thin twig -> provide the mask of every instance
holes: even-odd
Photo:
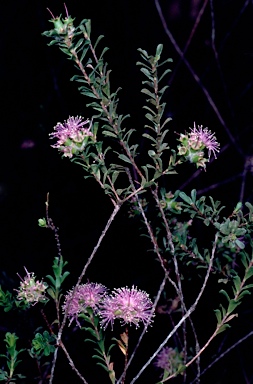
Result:
[[[168,222],[165,216],[164,210],[162,208],[158,198],[157,189],[153,191],[152,191],[163,220],[166,230],[168,244],[170,245],[170,249],[173,257],[173,261],[175,269],[176,279],[177,277],[178,288],[177,293],[181,302],[183,312],[183,316],[187,311],[187,309],[185,304],[180,275],[177,259],[175,253],[174,245],[172,239],[172,234],[169,227]],[[183,328],[184,342],[184,363],[186,363],[187,355],[187,350],[186,327],[186,321],[183,325],[184,329]],[[189,319],[195,339],[196,345],[195,350],[196,348],[196,354],[199,350],[199,345],[197,336],[194,325],[190,316],[189,315]],[[200,370],[200,360],[198,359],[197,363],[198,371]]]
[[[83,383],[88,384],[88,383],[78,370],[75,366],[75,365],[68,352],[66,348],[62,342],[61,340],[60,342],[60,346],[64,352],[67,358],[72,369],[73,370],[75,371],[77,375],[83,382]]]
[[[232,350],[247,339],[248,338],[253,335],[253,331],[252,331],[245,336],[239,340],[225,351],[221,354],[206,367],[200,374],[201,377],[207,370],[208,370],[216,363],[226,355],[232,351],[230,350]],[[197,378],[196,378],[189,384],[191,384],[195,383]]]
[[[221,51],[225,45],[226,42],[231,35],[232,31],[238,23],[243,14],[246,9],[248,5],[253,4],[252,0],[246,0],[240,11],[232,24],[231,28],[227,33],[222,41],[222,43],[220,45],[219,51]]]
[[[179,269],[172,238],[172,234],[169,227],[168,222],[165,216],[164,210],[161,206],[156,188],[154,191],[152,191],[154,197],[162,218],[166,231],[168,245],[166,246],[170,246],[170,251],[172,255],[177,283],[178,288],[177,291],[181,303],[182,309],[182,317],[187,311],[186,306],[185,306],[183,293],[180,274]],[[184,345],[183,349],[184,353],[184,358],[186,364],[187,355],[186,351],[187,351],[186,327],[186,322],[184,322],[183,327],[183,335]]]
[[[229,96],[227,84],[226,84],[221,65],[220,63],[218,51],[216,47],[215,38],[215,16],[214,9],[213,0],[210,0],[211,26],[212,27],[211,34],[211,45],[214,55],[215,60],[222,85],[228,106],[231,114],[232,120],[233,121],[235,120],[235,116],[234,109],[233,107]]]
[[[72,292],[72,297],[73,297],[75,293],[77,288],[84,276],[88,267],[93,259],[101,243],[112,223],[114,219],[120,208],[120,206],[116,205],[108,221],[107,222],[105,227],[100,236],[96,245],[93,250],[84,267],[82,271]],[[56,364],[57,357],[58,351],[59,346],[60,346],[63,330],[66,324],[68,312],[68,308],[67,307],[62,321],[62,322],[61,326],[58,332],[57,339],[57,346],[54,353],[54,357],[52,366],[50,379],[49,384],[53,383],[54,372]],[[72,302],[70,298],[69,303]]]
[[[46,214],[47,228],[51,229],[54,233],[55,238],[58,252],[58,255],[61,259],[62,255],[61,246],[59,238],[59,236],[58,232],[59,228],[55,226],[52,219],[50,218],[49,213],[49,192],[47,193],[46,210]]]
[[[205,9],[207,5],[209,0],[205,0],[202,7],[199,12],[197,16],[196,20],[189,37],[186,43],[182,52],[183,56],[185,56],[193,37],[196,31],[202,17]],[[173,71],[168,82],[168,85],[171,85],[174,79],[176,74],[179,67],[182,62],[182,55],[173,70]]]
[[[207,187],[202,189],[198,191],[198,195],[201,195],[205,193],[211,191],[209,190],[215,189],[221,186],[234,181],[235,180],[242,177],[243,175],[242,171],[241,173],[234,175],[231,177],[222,181],[220,181],[211,185],[207,186]]]
[[[161,350],[167,343],[170,338],[174,335],[177,330],[191,314],[195,309],[204,291],[211,272],[212,267],[218,238],[218,233],[216,233],[215,238],[215,240],[212,249],[212,253],[207,271],[205,277],[205,278],[199,293],[195,301],[191,306],[189,309],[168,335],[165,339],[159,346],[158,348],[144,365],[138,373],[133,379],[130,383],[131,384],[135,383],[136,381],[157,355]],[[170,377],[160,382],[160,383],[167,381]]]
[[[231,312],[227,311],[225,315],[223,315],[223,319],[218,324],[215,330],[211,336],[209,338],[205,344],[193,358],[189,361],[187,363],[185,366],[186,368],[189,366],[204,352],[211,342],[217,335],[220,331],[223,326],[236,315],[235,314],[231,315],[232,310]],[[251,267],[252,268],[253,263],[253,259],[252,259],[246,269],[244,278],[242,280],[239,287],[234,294],[234,298],[233,299],[235,302],[239,300],[240,295],[244,288],[243,288],[248,278],[247,274]],[[164,380],[161,383],[169,380],[177,375],[177,373],[174,373]]]
[[[239,147],[237,142],[226,124],[222,116],[210,94],[204,85],[199,77],[193,69],[187,59],[183,56],[183,52],[182,52],[172,34],[168,28],[167,24],[161,9],[160,5],[159,0],[155,0],[155,4],[160,18],[165,32],[166,33],[175,49],[192,75],[198,85],[199,85],[207,99],[210,105],[214,111],[217,117],[221,124],[224,128],[231,142],[239,153],[243,156],[243,152],[241,148]]]

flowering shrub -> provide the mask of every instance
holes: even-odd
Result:
[[[109,71],[104,58],[107,48],[99,50],[100,36],[94,43],[91,39],[91,22],[85,18],[77,27],[66,9],[66,17],[51,17],[52,29],[43,34],[50,39],[49,45],[58,45],[80,72],[71,79],[80,83],[79,92],[92,101],[86,105],[93,111],[92,116],[73,116],[55,126],[49,138],[57,140],[52,146],[63,156],[84,169],[85,177],[92,177],[103,191],[112,205],[112,210],[105,226],[72,289],[66,292],[65,281],[69,274],[65,269],[67,264],[62,255],[58,231],[49,215],[49,201],[46,202],[46,217],[39,220],[39,226],[53,231],[59,253],[53,262],[53,275],[46,275],[47,283],[36,279],[34,273],[29,273],[22,279],[17,293],[5,292],[0,288],[0,304],[6,312],[12,310],[19,313],[35,305],[40,308],[43,327],[32,329],[34,336],[26,350],[36,362],[40,376],[40,383],[45,382],[53,383],[57,378],[56,368],[59,350],[63,352],[75,375],[75,379],[87,384],[88,372],[73,361],[67,345],[75,332],[83,332],[83,336],[94,348],[93,357],[106,373],[106,380],[101,372],[101,382],[109,381],[113,384],[136,383],[144,373],[155,375],[154,382],[164,383],[175,378],[187,383],[188,377],[200,383],[201,371],[200,358],[214,338],[230,326],[245,295],[249,294],[253,284],[249,281],[253,274],[252,240],[253,222],[253,206],[248,202],[239,204],[226,216],[221,216],[222,206],[211,197],[199,196],[194,188],[188,196],[184,191],[176,190],[167,181],[172,174],[180,173],[181,164],[188,162],[194,166],[206,169],[211,156],[217,157],[220,147],[214,133],[198,124],[179,135],[177,150],[170,147],[169,117],[165,117],[165,103],[163,99],[167,86],[161,87],[161,81],[171,70],[162,68],[172,60],[161,61],[163,46],[159,44],[154,55],[149,55],[144,49],[139,49],[140,59],[137,63],[144,78],[141,92],[146,96],[145,111],[146,124],[142,135],[147,151],[143,154],[139,145],[134,138],[134,130],[127,127],[127,117],[118,113],[118,90],[111,92]],[[136,286],[113,289],[111,293],[101,282],[92,283],[88,281],[87,271],[111,225],[123,205],[128,205],[130,218],[141,222],[141,232],[149,238],[153,258],[159,266],[161,275],[154,297],[150,300],[148,289],[144,291]],[[221,295],[221,304],[209,313],[214,325],[203,343],[199,341],[197,328],[191,314],[196,311],[212,274],[217,277],[217,290]],[[17,355],[26,351],[16,349],[17,335],[7,332],[5,337],[6,355],[1,355],[7,368],[0,369],[0,380],[10,383],[15,379],[23,379],[23,375],[14,373],[18,364]],[[141,349],[143,338],[149,338],[147,330],[152,323],[152,332],[157,332],[155,343],[142,353],[147,362],[135,358]],[[186,298],[187,291],[192,288],[188,270],[198,279],[199,289],[191,303]],[[156,316],[167,315],[166,329],[161,331],[156,325]],[[51,322],[52,310],[48,301],[55,306],[55,318]],[[135,331],[138,336],[136,345],[130,344]],[[199,232],[203,238],[207,233],[205,246],[200,240]],[[198,227],[197,235],[193,227],[195,223]],[[187,370],[194,366],[193,374]],[[135,369],[130,371],[135,360]]]

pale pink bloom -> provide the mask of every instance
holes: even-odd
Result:
[[[85,125],[89,124],[89,119],[83,121],[83,118],[79,116],[75,117],[70,117],[63,123],[58,123],[54,128],[55,132],[49,134],[50,138],[56,138],[57,140],[56,144],[52,145],[53,148],[56,148],[63,152],[63,156],[71,158],[74,154],[79,152],[83,150],[86,144],[89,137],[93,137],[93,133],[90,130],[90,126],[84,127]]]
[[[45,302],[48,300],[45,295],[45,292],[48,286],[42,281],[36,280],[36,277],[33,272],[28,272],[26,268],[25,269],[25,270],[27,274],[25,278],[23,279],[21,278],[20,286],[18,290],[17,299],[20,300],[24,301],[26,304],[30,304],[34,305],[38,302]]]
[[[106,296],[101,304],[99,311],[99,314],[102,319],[101,322],[101,326],[106,328],[110,322],[112,327],[115,319],[120,319],[123,325],[126,324],[135,324],[137,328],[142,321],[145,325],[149,325],[152,321],[153,314],[152,309],[153,304],[146,292],[139,290],[133,286],[130,290],[128,287],[124,288],[119,288],[114,290],[111,295]]]
[[[179,366],[183,364],[183,352],[179,353],[177,349],[174,349],[170,347],[164,347],[159,353],[157,356],[155,363],[154,363],[156,367],[160,368],[167,371],[170,375],[174,373],[178,370]]]
[[[211,131],[206,128],[202,129],[202,125],[197,128],[195,122],[194,123],[194,128],[190,128],[191,130],[190,134],[189,141],[190,146],[194,149],[200,149],[203,144],[208,150],[208,156],[210,160],[211,153],[214,153],[213,154],[216,159],[216,153],[214,152],[219,152],[220,148],[220,144],[217,141],[215,135]]]
[[[87,283],[78,286],[75,291],[73,296],[74,288],[68,292],[65,296],[65,300],[62,309],[65,314],[67,311],[67,316],[70,320],[70,324],[75,319],[78,325],[79,323],[77,319],[79,314],[86,312],[87,307],[92,308],[95,313],[97,312],[100,303],[106,292],[106,287],[101,284],[95,283]]]

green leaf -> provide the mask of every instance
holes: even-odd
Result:
[[[149,96],[153,99],[155,100],[156,99],[156,95],[150,92],[148,89],[144,88],[140,91],[143,93]]]
[[[251,288],[253,288],[253,284],[247,284],[247,285],[243,287],[243,290]]]
[[[90,342],[94,344],[97,344],[97,342],[91,339],[87,338],[83,341],[86,342]]]
[[[77,50],[82,44],[84,40],[84,38],[82,38],[80,39],[79,40],[76,44],[75,42],[75,49]]]
[[[80,87],[78,88],[79,90],[82,94],[82,95],[92,98],[97,99],[97,96],[95,95],[90,91],[86,90],[86,87]]]
[[[90,327],[84,327],[85,331],[87,331],[96,339],[97,339],[97,335],[95,331]]]
[[[149,107],[145,105],[144,104],[143,109],[149,110],[147,111],[151,112],[154,116],[156,116],[156,112]]]
[[[129,130],[124,134],[123,139],[123,140],[128,142],[129,139],[132,134],[132,133],[136,131],[135,129],[131,129]]]
[[[168,145],[168,143],[163,143],[163,144],[159,146],[159,151],[160,153],[164,151],[165,150],[170,148]]]
[[[193,202],[192,202],[191,198],[184,193],[185,192],[180,192],[179,194],[180,198],[186,202],[187,204],[192,205]]]
[[[237,246],[241,249],[244,249],[245,248],[245,244],[241,241],[238,239],[236,239],[235,242]]]
[[[146,168],[148,168],[156,170],[156,167],[152,165],[148,164],[146,164]]]
[[[145,133],[141,136],[145,137],[150,140],[156,144],[157,142],[156,141],[153,137],[146,133]]]
[[[173,59],[169,58],[165,60],[157,65],[157,67],[160,67],[167,63],[169,63],[173,62]]]
[[[148,53],[144,50],[140,48],[138,48],[137,51],[139,51],[145,58],[149,58],[149,57]]]
[[[55,285],[55,280],[51,275],[47,275],[46,278],[48,278],[53,285],[54,287]]]
[[[249,210],[249,221],[252,222],[253,220],[253,206],[248,202],[246,202],[245,205]]]
[[[8,374],[5,370],[4,372],[1,368],[0,373],[0,380],[3,381],[4,380],[8,380],[9,379]],[[4,356],[5,358],[5,355]]]
[[[227,324],[222,325],[219,329],[217,333],[217,335],[222,332],[231,327],[230,326],[230,325],[226,323]]]
[[[97,46],[100,41],[100,40],[104,38],[104,35],[100,35],[97,39],[95,44],[94,45],[94,50],[95,50]]]
[[[143,66],[147,68],[149,70],[150,69],[150,65],[148,65],[139,61],[137,61],[136,64],[137,65]]]
[[[131,164],[131,160],[126,156],[123,154],[119,154],[118,157],[122,160],[126,162]]]
[[[241,302],[239,301],[237,301],[233,299],[231,300],[230,300],[227,312],[229,314],[234,311],[235,308],[239,305],[240,305]]]
[[[118,196],[120,196],[124,190],[122,189],[116,189],[116,192]]]
[[[38,219],[38,225],[41,227],[47,227],[47,223],[45,218],[41,219]]]
[[[56,298],[54,290],[52,288],[48,288],[47,291],[47,292],[54,300]]]
[[[239,276],[237,275],[233,278],[233,282],[235,286],[236,290],[236,292],[239,292],[241,289],[241,280]]]
[[[146,116],[145,117],[152,122],[155,122],[155,118],[149,113],[148,113],[144,115]]]
[[[102,131],[102,134],[106,136],[111,136],[109,137],[117,138],[117,135],[115,133],[108,131]]]
[[[224,291],[223,289],[218,292],[222,293],[227,299],[229,303],[231,299],[230,298],[228,294],[225,290]]]
[[[104,55],[109,49],[108,47],[105,47],[102,52],[99,59],[100,61]]]
[[[161,126],[161,129],[163,129],[163,128],[168,122],[172,120],[171,116],[170,118],[169,116],[163,123]]]
[[[141,184],[144,185],[145,184],[148,179],[149,181],[149,176],[147,167],[145,166],[141,166],[141,167],[145,173],[146,181],[145,178],[143,179],[144,183]]]
[[[112,191],[112,187],[110,185],[106,184],[104,184],[105,192],[105,193],[109,193],[107,192]]]
[[[222,319],[221,315],[221,311],[218,309],[214,310],[217,320],[219,326],[219,324],[220,324]]]
[[[66,278],[66,277],[70,275],[70,272],[69,271],[65,271],[63,275],[62,274],[61,283],[63,283],[63,282]]]
[[[171,69],[168,69],[164,71],[164,72],[159,79],[159,83],[163,77],[167,74],[171,72]],[[167,85],[166,88],[164,86],[163,90],[167,89],[168,87]],[[160,92],[162,92],[163,93],[161,89]]]
[[[242,291],[239,295],[238,300],[240,299],[240,300],[244,297],[242,296],[249,295],[252,293],[248,290],[246,289]]]
[[[97,365],[99,365],[103,367],[106,371],[106,372],[110,372],[110,371],[107,367],[107,366],[99,362],[97,362]]]
[[[80,62],[82,62],[84,58],[85,57],[87,52],[89,49],[89,47],[84,47],[83,50],[80,60]]]
[[[180,374],[185,371],[187,367],[184,365],[183,364],[179,364],[179,366],[176,373],[179,374]]]
[[[112,175],[112,183],[114,184],[120,172],[118,171],[114,171]]]
[[[116,345],[114,342],[113,345],[112,343],[108,349],[107,354],[111,351],[111,349]]]
[[[99,350],[100,354],[102,350],[103,354],[105,351],[104,340],[102,340],[104,339],[100,340],[99,339],[98,344],[100,348],[101,351],[100,352]]]
[[[102,361],[104,364],[104,358],[100,356],[96,355],[93,355],[92,358],[98,359]]]
[[[168,87],[167,85],[165,86],[158,91],[159,95],[159,103],[161,99],[162,98],[165,91]],[[160,103],[160,108],[159,110],[161,115],[163,114],[165,106],[166,106],[166,103],[162,103],[161,105]]]
[[[143,74],[148,77],[149,80],[153,81],[153,77],[148,69],[144,68],[142,68],[140,69]]]
[[[193,202],[195,205],[196,201],[196,191],[194,188],[191,192],[192,203]]]
[[[152,159],[155,155],[156,157],[156,154],[154,150],[149,150],[148,153],[148,154]]]
[[[250,262],[248,255],[244,252],[241,252],[241,259],[242,263],[246,270],[247,270],[249,262]]]
[[[253,277],[253,267],[251,267],[246,271],[245,276],[245,280],[249,279],[252,275]]]
[[[91,20],[89,19],[85,19],[84,24],[85,22],[85,28],[89,38],[90,38],[91,30]]]
[[[159,57],[159,59],[162,52],[163,48],[163,44],[159,44],[156,49],[156,57]]]

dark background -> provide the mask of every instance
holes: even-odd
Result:
[[[50,272],[53,258],[58,254],[52,232],[37,227],[37,220],[45,215],[46,193],[50,194],[50,215],[59,231],[64,259],[68,260],[71,275],[66,285],[70,289],[94,246],[112,210],[111,203],[92,180],[84,180],[82,170],[67,159],[62,160],[56,150],[50,147],[49,134],[57,122],[79,114],[89,118],[92,111],[85,107],[87,100],[77,92],[77,84],[68,80],[77,72],[72,64],[55,46],[47,47],[48,40],[40,34],[50,28],[48,7],[55,16],[65,13],[62,1],[16,1],[10,0],[1,5],[0,42],[1,146],[0,191],[1,235],[0,250],[1,254],[0,281],[4,287],[16,287],[20,281],[15,273],[24,274],[23,266],[32,271],[40,278]],[[136,48],[143,48],[153,55],[159,42],[164,45],[163,58],[172,57],[173,63],[168,64],[172,70],[166,81],[171,86],[164,97],[167,104],[166,115],[174,118],[169,124],[172,142],[176,142],[177,135],[192,127],[194,121],[207,127],[214,132],[221,145],[221,150],[217,160],[207,165],[207,172],[200,171],[196,172],[193,166],[185,167],[183,174],[172,178],[169,188],[174,190],[180,188],[187,192],[195,188],[220,200],[231,210],[239,200],[252,202],[252,175],[253,165],[249,166],[252,154],[253,131],[252,116],[252,86],[253,44],[252,33],[253,9],[251,1],[235,0],[214,0],[207,3],[200,21],[194,30],[194,24],[205,1],[201,0],[160,0],[163,21],[160,16],[154,0],[88,1],[71,0],[67,5],[70,14],[78,21],[84,18],[92,18],[92,36],[106,35],[101,45],[111,48],[105,57],[113,71],[111,78],[112,88],[122,87],[120,94],[119,112],[125,114],[130,113],[129,126],[137,129],[137,136],[146,122],[142,108],[145,99],[140,93],[142,78],[135,64],[140,58]],[[140,239],[139,222],[128,220],[127,210],[123,209],[110,230],[111,235],[104,241],[95,261],[88,270],[87,278],[114,287],[135,284],[154,295],[156,276],[161,272],[146,249],[150,246],[145,239]],[[234,350],[230,359],[213,368],[214,376],[204,377],[203,383],[252,383],[253,372],[246,353],[249,343]],[[241,337],[252,329],[252,308],[250,299],[242,309],[242,323],[238,323],[237,338]],[[189,66],[185,65],[176,44],[182,51],[192,33],[185,57]],[[198,320],[204,336],[207,318]],[[166,32],[164,22],[175,40],[171,40]],[[212,301],[212,289],[206,296]],[[222,342],[219,338],[216,347]],[[228,345],[233,341],[232,335]]]

